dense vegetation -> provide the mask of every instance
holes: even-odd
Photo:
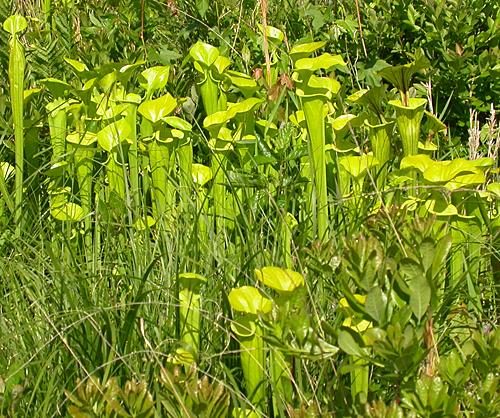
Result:
[[[500,125],[496,117],[499,93],[500,6],[495,2],[448,0],[302,1],[113,0],[0,2],[1,38],[0,130],[0,416],[161,417],[497,416],[500,411],[500,344],[498,290],[500,275]]]

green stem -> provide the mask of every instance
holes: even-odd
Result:
[[[151,171],[152,185],[153,211],[153,216],[157,221],[162,218],[169,217],[173,208],[174,200],[174,193],[170,178],[174,148],[173,150],[173,143],[162,142],[155,140],[150,144],[149,151],[149,159]]]
[[[240,345],[241,349],[240,358],[243,372],[246,384],[247,394],[251,402],[263,408],[266,397],[266,390],[264,385],[265,377],[265,353],[263,340],[261,334],[260,326],[256,325],[254,336],[247,338],[240,338]]]
[[[389,122],[376,125],[367,124],[370,135],[370,140],[374,157],[378,160],[380,169],[376,181],[378,189],[384,190],[388,169],[387,164],[391,157],[391,135],[394,124],[394,122]]]
[[[184,343],[193,350],[193,354],[197,355],[200,342],[200,322],[201,318],[200,314],[201,302],[201,297],[199,293],[193,292],[193,290],[189,288],[184,288],[179,292],[180,310],[180,318],[181,340]]]
[[[23,104],[25,61],[24,49],[17,36],[13,35],[10,42],[9,71],[10,93],[13,118],[15,142],[15,205],[16,209],[14,217],[16,226],[16,236],[20,235],[22,227],[23,182],[24,154],[24,133]]]
[[[137,133],[137,105],[132,103],[128,105],[126,116],[125,118],[130,128],[130,132],[129,136],[131,143],[128,152],[128,159],[130,174],[130,186],[133,204],[134,204],[134,211],[138,210],[140,206],[139,167]]]
[[[202,99],[203,105],[207,116],[212,114],[220,110],[218,97],[219,95],[219,91],[217,82],[212,79],[208,70],[205,74],[205,78],[200,84],[200,92]]]
[[[316,238],[322,240],[328,240],[328,219],[329,221],[328,209],[326,171],[325,146],[325,120],[323,108],[324,99],[320,97],[312,96],[314,97],[302,97],[302,105],[307,125],[307,129],[309,134],[309,142],[310,174],[312,179],[313,191],[313,195],[311,199],[313,215],[313,230]]]
[[[49,112],[48,119],[49,129],[52,151],[52,164],[60,161],[64,158],[66,151],[66,139],[67,117],[63,99],[58,99],[47,105],[47,109]]]
[[[351,366],[355,368],[351,372],[351,393],[353,401],[360,396],[360,402],[364,404],[367,400],[369,384],[369,366],[366,360],[358,357],[350,357]]]
[[[6,203],[9,210],[12,214],[15,212],[15,202],[13,201],[11,196],[7,189],[5,178],[3,170],[3,167],[0,166],[0,194],[1,192],[3,198],[2,203],[5,199],[5,203]],[[3,164],[7,164],[5,163],[0,163],[0,165]]]

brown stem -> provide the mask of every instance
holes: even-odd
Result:
[[[357,14],[358,25],[360,33],[360,36],[365,57],[366,58],[368,58],[367,52],[363,36],[363,33],[361,19],[359,4],[359,0],[355,0],[355,2]]]
[[[271,66],[269,53],[269,49],[267,33],[267,22],[268,0],[261,0],[260,3],[261,7],[262,21],[262,25],[264,45],[263,44],[264,49],[264,53],[266,65],[267,79],[268,84],[270,87],[272,83],[271,80]]]

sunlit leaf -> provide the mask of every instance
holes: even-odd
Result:
[[[166,85],[168,81],[170,72],[170,66],[156,66],[147,69],[141,72],[139,79],[139,83],[141,87],[149,92],[158,90],[163,89]]]
[[[343,59],[340,55],[332,55],[328,53],[325,53],[316,57],[299,59],[295,64],[294,71],[302,71],[304,70],[312,72],[322,69],[327,70],[331,69],[336,66],[344,66],[346,65]]]
[[[411,278],[408,283],[410,295],[410,306],[417,319],[420,320],[427,310],[429,306],[431,298],[431,289],[426,277],[422,274],[423,275],[417,275]]]
[[[126,120],[122,119],[108,125],[97,133],[97,139],[99,146],[107,152],[111,152],[121,141],[125,141],[129,140],[130,131],[130,127]]]
[[[3,25],[3,29],[9,33],[13,36],[27,28],[27,22],[25,18],[23,16],[19,15],[11,15],[4,21]]]
[[[373,287],[369,292],[366,297],[365,304],[365,308],[370,317],[379,323],[383,322],[387,305],[387,297],[379,287]]]
[[[247,286],[243,286],[241,287],[232,289],[228,295],[228,299],[232,308],[237,311],[250,314],[267,313],[272,309],[272,301],[264,297],[255,287]]]
[[[257,280],[270,287],[278,291],[285,292],[290,292],[294,290],[298,287],[304,285],[304,277],[298,272],[288,269],[284,269],[277,267],[268,266],[261,269],[255,269],[255,275]]]
[[[177,100],[168,93],[158,98],[145,101],[140,104],[138,108],[138,112],[153,123],[156,123],[164,118],[174,111],[177,106]]]
[[[189,53],[192,58],[199,63],[202,64],[206,67],[210,67],[215,61],[219,57],[219,52],[218,48],[208,44],[199,41],[190,49]]]
[[[289,55],[291,56],[294,61],[310,56],[312,53],[325,46],[326,42],[324,41],[320,41],[316,42],[306,43],[294,45],[290,51]]]

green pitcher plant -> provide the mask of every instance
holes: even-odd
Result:
[[[266,356],[262,334],[262,329],[259,323],[258,316],[269,313],[272,308],[272,301],[261,294],[255,287],[247,286],[232,289],[228,295],[229,302],[233,310],[242,314],[235,319],[231,324],[231,328],[239,342],[241,350],[240,357],[247,395],[250,401],[262,410],[265,408],[266,396],[267,390],[265,386]]]
[[[287,318],[294,292],[305,284],[303,275],[293,270],[272,266],[267,266],[254,271],[256,280],[277,292],[279,296],[275,300],[275,304],[280,314],[283,318]],[[281,350],[277,349],[271,351],[270,356],[270,370],[273,387],[273,405],[276,411],[283,409],[284,406],[291,403],[293,399],[292,375],[290,361],[286,359]],[[279,327],[275,327],[274,337],[281,339],[283,335],[279,335]]]
[[[434,186],[427,194],[416,198],[428,212],[449,223],[455,248],[451,262],[451,274],[450,285],[455,285],[468,271],[469,290],[473,291],[473,278],[478,276],[480,267],[478,262],[482,239],[486,232],[484,228],[489,223],[485,202],[475,188],[486,183],[486,175],[488,170],[494,166],[494,161],[490,158],[485,157],[477,160],[466,160],[461,158],[445,161],[433,161],[426,153],[413,156],[405,157],[401,162],[401,168],[415,170],[423,179],[423,184]]]
[[[208,280],[204,277],[195,273],[183,273],[178,275],[179,295],[179,313],[180,319],[179,323],[180,331],[180,339],[186,350],[190,351],[194,358],[197,358],[200,342],[201,312],[202,305],[201,294],[201,288]]]
[[[152,185],[153,217],[157,220],[171,215],[175,201],[175,188],[172,179],[173,172],[175,164],[175,151],[179,141],[184,138],[184,134],[180,131],[170,129],[166,118],[174,111],[177,106],[177,100],[168,93],[158,98],[144,101],[138,106],[138,112],[150,125],[149,132],[145,133],[143,128],[141,133],[150,135],[150,140],[148,146],[149,165],[151,173]]]
[[[202,80],[198,83],[205,113],[208,116],[226,107],[226,100],[225,95],[220,86],[222,79],[222,75],[230,64],[230,60],[226,57],[222,56],[217,48],[211,45],[198,41],[189,51],[190,57],[193,61],[195,69],[201,74]]]
[[[15,149],[15,207],[14,220],[16,227],[16,235],[20,235],[22,228],[22,216],[23,212],[21,207],[23,202],[24,155],[24,113],[23,109],[24,95],[24,83],[25,59],[24,48],[19,39],[18,34],[27,28],[27,21],[23,16],[17,15],[12,15],[5,20],[3,24],[3,29],[10,34],[9,47],[9,72],[10,94],[14,127]]]
[[[292,78],[296,84],[296,93],[300,100],[300,105],[305,117],[309,139],[308,143],[309,149],[310,177],[313,188],[312,190],[311,203],[313,223],[313,238],[328,239],[328,228],[329,218],[326,173],[325,146],[325,120],[326,116],[325,105],[340,90],[340,83],[333,78],[317,76],[313,74],[319,70],[328,71],[336,67],[345,65],[341,55],[324,54],[313,58],[306,57],[295,60]],[[298,53],[290,55],[297,57]],[[311,48],[318,46],[314,44]]]

